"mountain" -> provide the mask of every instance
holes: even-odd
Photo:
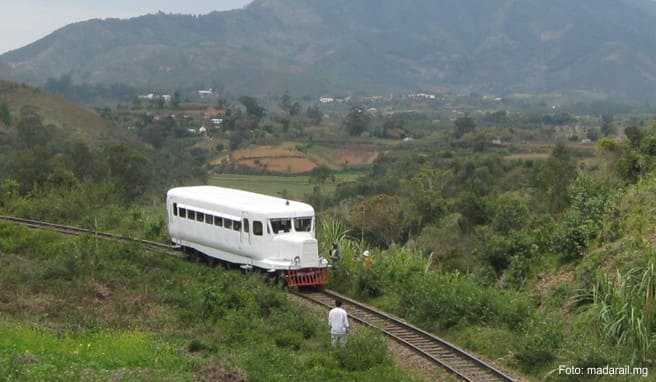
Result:
[[[371,92],[416,89],[428,90],[446,87],[462,91],[504,93],[584,90],[631,98],[656,99],[656,5],[650,0],[273,0],[256,0],[243,9],[197,16],[156,14],[124,20],[93,20],[70,25],[28,46],[0,56],[0,77],[40,84],[49,78],[70,73],[78,83],[127,83],[142,87],[190,89],[213,86],[239,94],[290,91],[305,94],[315,94],[356,91]]]

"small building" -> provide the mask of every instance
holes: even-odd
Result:
[[[210,119],[210,121],[214,126],[218,126],[222,125],[224,120],[221,118],[212,118],[214,119]]]
[[[197,91],[198,95],[202,98],[210,97],[214,95],[214,92],[212,88],[205,90],[199,90]]]
[[[331,103],[335,102],[335,99],[331,97],[322,97],[319,99],[320,103],[327,104],[327,103]]]

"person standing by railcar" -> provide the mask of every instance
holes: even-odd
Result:
[[[341,259],[341,254],[338,243],[334,242],[332,246],[332,248],[330,252],[330,257],[333,264],[334,265],[336,265]]]
[[[335,300],[335,306],[329,313],[328,319],[331,330],[331,343],[333,347],[340,346],[345,346],[347,341],[347,337],[350,327],[347,313],[342,307],[341,309],[342,303],[340,300]]]

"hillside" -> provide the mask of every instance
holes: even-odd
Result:
[[[39,89],[0,80],[0,103],[5,103],[9,108],[13,116],[17,119],[23,106],[31,106],[42,117],[44,125],[53,126],[73,136],[82,141],[92,145],[109,142],[116,142],[126,140],[126,134],[117,129],[113,128],[111,123],[103,119],[94,111],[66,101],[63,97],[46,93]]]
[[[186,89],[211,86],[238,93],[266,94],[287,89],[305,94],[357,91],[374,92],[419,88],[427,90],[448,87],[457,90],[502,93],[583,90],[635,98],[656,98],[656,34],[652,27],[656,17],[656,6],[649,0],[514,1],[510,0],[412,0],[307,1],[293,0],[257,0],[244,9],[197,16],[156,14],[124,20],[93,20],[70,25],[28,46],[0,56],[0,76],[39,85],[49,78],[71,73],[76,81],[94,83],[126,83],[143,87],[166,87]]]

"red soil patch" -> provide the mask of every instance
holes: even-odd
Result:
[[[307,159],[303,153],[294,149],[283,147],[262,146],[255,148],[238,150],[231,155],[232,160],[243,166],[270,172],[301,173],[305,173],[310,171],[317,167],[317,164]]]

